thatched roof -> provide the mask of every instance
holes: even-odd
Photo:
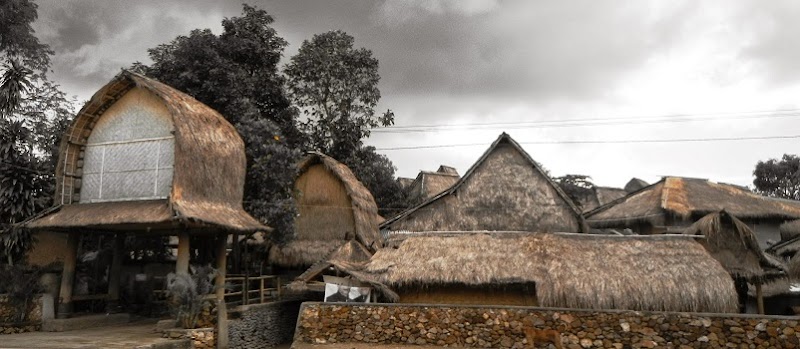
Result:
[[[665,177],[660,181],[586,213],[587,222],[593,227],[601,228],[625,226],[645,222],[655,225],[663,225],[665,217],[669,215],[686,219],[697,219],[705,215],[723,210],[741,219],[800,219],[800,202],[789,200],[773,200],[753,193],[737,186],[712,182],[704,179],[673,177]]]
[[[641,179],[637,178],[634,177],[625,184],[624,190],[628,193],[630,193],[646,187],[650,185],[645,181]]]
[[[440,231],[454,230],[472,231],[481,230],[563,231],[570,232],[584,231],[583,217],[571,200],[553,181],[519,144],[504,132],[498,138],[466,173],[463,177],[448,189],[414,207],[386,220],[380,227],[389,230]]]
[[[603,205],[625,196],[627,193],[624,189],[609,187],[602,187],[596,186],[592,188],[591,195],[587,195],[581,200],[580,205],[584,212],[587,212],[595,208]]]
[[[429,171],[420,171],[418,175],[413,181],[408,188],[409,195],[411,199],[420,202],[428,199],[446,190],[459,181],[460,177],[457,171],[452,167],[444,165],[440,165],[439,169],[435,172]]]
[[[498,285],[535,282],[539,302],[542,306],[553,307],[671,311],[736,312],[737,298],[732,279],[722,266],[691,238],[678,236],[612,236],[577,234],[508,233],[478,234],[459,233],[407,237],[386,244],[390,246],[377,251],[366,266],[350,273],[360,278],[387,285],[393,289],[423,287],[433,290],[438,285]]]
[[[305,183],[302,188],[296,187],[295,193],[299,208],[299,214],[295,221],[295,239],[283,245],[272,246],[269,257],[271,263],[286,267],[307,267],[323,259],[349,239],[354,238],[369,249],[373,250],[382,246],[378,225],[383,219],[378,213],[377,205],[371,193],[356,177],[347,166],[324,154],[317,152],[310,152],[299,164],[297,182],[315,165],[321,165],[325,170],[324,178],[316,178],[319,182]],[[343,190],[344,199],[336,197],[328,192],[335,192],[334,188],[325,188],[334,184]]]
[[[765,253],[761,249],[754,233],[748,226],[735,217],[724,211],[709,214],[699,220],[686,229],[683,234],[688,235],[700,235],[706,237],[699,242],[727,269],[732,276],[743,277],[751,280],[762,280],[774,278],[785,275],[787,267],[776,258]]]
[[[800,220],[794,220],[789,222],[783,223],[779,228],[781,239],[781,241],[786,241],[791,240],[800,236]]]
[[[219,113],[188,95],[164,84],[137,74],[125,71],[101,88],[79,112],[63,136],[59,151],[59,158],[56,170],[56,205],[63,205],[61,210],[29,224],[32,229],[65,230],[83,227],[103,229],[149,229],[204,228],[246,232],[269,229],[241,209],[246,167],[244,144],[234,127]],[[144,203],[122,202],[108,202],[100,204],[78,204],[83,151],[96,123],[111,106],[133,89],[140,89],[151,93],[166,107],[173,127],[174,143],[174,159],[171,191],[167,199]],[[138,204],[147,209],[135,209]]]

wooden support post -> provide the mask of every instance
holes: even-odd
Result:
[[[112,263],[110,267],[108,276],[109,280],[108,289],[108,300],[106,304],[106,309],[108,313],[116,313],[119,309],[119,298],[120,282],[121,266],[122,264],[125,235],[123,234],[116,234],[114,239],[113,250]]]
[[[241,274],[241,252],[240,247],[238,243],[238,233],[233,233],[231,236],[232,264],[231,269],[234,274]]]
[[[62,274],[57,315],[58,318],[69,318],[72,312],[72,298],[73,288],[77,258],[77,251],[80,238],[80,233],[73,232],[68,234],[67,248],[66,248]]]
[[[277,297],[277,300],[279,300],[282,298],[281,279],[279,276],[277,277],[276,278]]]
[[[755,285],[756,287],[757,306],[758,310],[758,314],[765,314],[764,306],[762,289],[762,285],[760,280],[757,280]]]
[[[260,304],[261,304],[265,303],[264,292],[264,288],[265,280],[263,276],[260,276],[260,294],[259,292],[260,300]]]
[[[189,235],[187,231],[182,231],[178,233],[178,247],[176,265],[176,273],[189,273],[190,251],[190,240]]]
[[[249,283],[249,278],[247,274],[245,274],[243,280],[243,284],[242,288],[243,290],[243,304],[248,306],[249,302],[249,290],[250,292]]]
[[[216,332],[217,349],[228,349],[228,329],[226,305],[224,296],[225,292],[226,266],[227,243],[226,234],[219,234],[217,241],[217,252],[216,259],[217,276],[215,282],[215,287],[217,307],[217,334]]]

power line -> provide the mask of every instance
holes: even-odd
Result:
[[[800,116],[800,109],[788,109],[786,110],[704,114],[682,114],[647,117],[590,118],[559,120],[547,120],[487,123],[477,123],[406,126],[394,126],[372,129],[372,133],[416,133],[469,130],[480,130],[512,127],[519,128],[552,128],[575,127],[621,125],[671,123],[738,120],[751,119],[774,119]]]
[[[543,141],[519,142],[519,144],[530,145],[567,144],[621,144],[644,143],[671,143],[694,142],[738,141],[767,140],[773,140],[796,139],[800,138],[800,135],[781,135],[777,136],[764,136],[742,137],[701,138],[665,139],[650,139],[616,140],[588,140],[566,141]],[[420,146],[394,147],[376,148],[376,150],[386,151],[399,150],[407,150],[462,147],[481,146],[486,146],[486,143],[467,143],[465,144],[424,145]]]

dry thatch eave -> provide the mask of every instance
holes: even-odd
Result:
[[[736,312],[737,300],[732,279],[722,266],[707,253],[704,248],[692,239],[673,236],[606,236],[579,234],[476,234],[464,233],[458,236],[418,236],[405,238],[396,248],[390,247],[378,250],[364,269],[351,274],[362,279],[388,285],[393,289],[425,286],[429,289],[435,289],[436,285],[495,285],[507,283],[536,283],[537,296],[541,305],[550,307],[715,312]]]
[[[752,230],[745,224],[735,217],[723,210],[719,212],[707,215],[696,222],[686,229],[682,234],[689,235],[700,235],[706,237],[700,242],[728,271],[731,275],[746,278],[752,281],[761,281],[785,275],[787,267],[776,258],[765,253],[761,250],[756,237]]]
[[[172,123],[175,143],[172,188],[168,199],[169,219],[177,223],[200,224],[215,226],[228,231],[249,232],[271,230],[243,211],[242,203],[246,164],[243,142],[234,128],[219,113],[188,95],[162,83],[128,71],[123,71],[97,92],[79,112],[65,133],[60,144],[58,164],[56,170],[56,205],[74,206],[69,210],[95,209],[75,202],[79,194],[79,186],[64,184],[80,178],[82,162],[80,157],[94,126],[104,112],[129,91],[135,88],[146,90],[161,100],[168,110]],[[141,216],[135,218],[137,211],[123,214],[92,217],[86,213],[80,224],[115,226],[125,224],[132,220],[141,223],[154,223],[151,219],[163,220],[163,212],[156,217],[146,216],[147,212],[141,212]],[[62,214],[31,223],[31,227],[39,229],[69,229],[77,223],[69,216]],[[127,205],[120,202],[106,204],[119,208]]]
[[[382,242],[378,228],[378,224],[383,218],[379,216],[377,205],[372,195],[366,187],[361,183],[347,166],[324,154],[317,152],[309,152],[307,156],[299,163],[299,175],[308,170],[312,165],[321,164],[339,180],[342,182],[350,199],[353,217],[354,218],[356,239],[369,249],[374,249],[382,246]],[[340,239],[338,243],[343,242]]]
[[[786,241],[791,240],[800,236],[800,219],[784,223],[780,225],[779,230],[781,237],[781,241]]]
[[[664,217],[669,216],[685,219],[697,218],[723,210],[741,219],[800,219],[800,201],[786,200],[776,200],[755,194],[738,186],[713,182],[703,179],[672,177],[665,177],[660,181],[597,208],[586,213],[587,221],[594,228],[608,228],[645,222],[655,225],[663,225]]]

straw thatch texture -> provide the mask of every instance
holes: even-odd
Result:
[[[761,281],[784,275],[787,268],[777,259],[764,253],[761,249],[753,231],[746,224],[724,211],[707,215],[696,222],[686,229],[682,234],[689,235],[700,235],[706,237],[699,241],[725,268],[733,276],[746,278],[752,282],[757,280]]]
[[[608,187],[594,187],[592,190],[591,195],[587,195],[581,198],[580,199],[580,205],[584,212],[587,212],[593,209],[623,197],[628,194],[623,189]]]
[[[630,181],[625,184],[624,190],[628,193],[630,193],[646,187],[650,185],[645,181],[641,179],[633,177]]]
[[[71,210],[80,210],[81,204],[74,204],[80,194],[83,149],[94,126],[105,111],[132,89],[141,89],[153,94],[166,106],[173,127],[174,137],[174,168],[171,190],[168,200],[168,207],[171,211],[170,218],[176,225],[191,226],[212,226],[227,230],[246,232],[269,229],[242,210],[242,202],[246,165],[244,145],[235,128],[217,112],[189,96],[157,81],[127,71],[120,74],[99,90],[81,110],[62,138],[56,175],[57,198],[56,204],[75,205]],[[94,220],[86,213],[82,225],[111,225],[124,224],[133,219],[140,223],[150,223],[143,217],[139,219],[131,218],[136,212],[120,215],[118,219],[97,214]],[[73,227],[75,223],[70,216],[62,215],[32,223],[30,227],[46,229],[60,229]],[[128,207],[126,202],[110,202],[103,205],[119,213]]]
[[[539,304],[543,306],[577,308],[720,312],[736,312],[737,298],[732,279],[721,265],[692,239],[673,236],[640,236],[630,237],[575,234],[484,234],[456,233],[449,235],[410,236],[395,242],[396,246],[380,249],[362,270],[353,271],[352,275],[390,286],[402,296],[402,289],[424,286],[431,292],[435,292],[438,285],[496,286],[506,284],[535,283]]]
[[[665,177],[661,181],[586,213],[587,221],[592,227],[606,228],[632,225],[638,223],[649,223],[653,225],[664,225],[666,217],[674,217],[685,220],[696,219],[707,214],[724,210],[740,219],[800,219],[800,202],[789,200],[773,200],[753,193],[737,186],[712,182],[704,179]]]
[[[578,210],[564,192],[545,174],[537,163],[508,135],[503,133],[455,185],[417,206],[405,211],[383,223],[380,229],[395,230],[430,231],[468,231],[485,230],[494,231],[511,230],[528,231],[575,232],[583,230],[583,220]]]
[[[359,181],[348,167],[332,158],[317,152],[311,152],[299,163],[299,174],[295,181],[295,199],[297,204],[298,214],[295,220],[295,239],[283,245],[273,246],[270,251],[269,259],[271,263],[285,267],[307,267],[326,258],[329,254],[350,239],[355,239],[369,249],[375,249],[383,245],[377,226],[384,219],[377,213],[377,206],[369,190]]]

